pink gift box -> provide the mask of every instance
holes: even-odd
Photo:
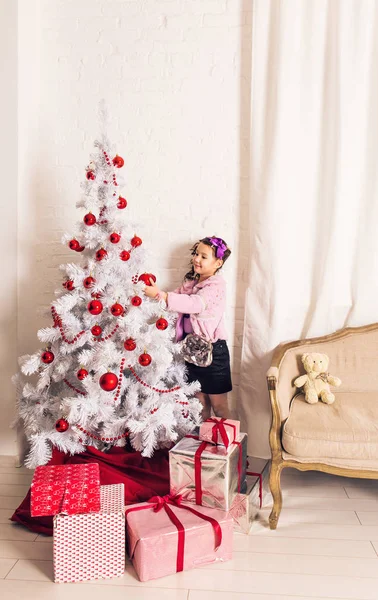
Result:
[[[223,419],[217,417],[213,417],[200,424],[199,435],[200,440],[219,445],[224,445],[227,449],[231,443],[238,439],[240,432],[240,422],[235,420]]]
[[[99,467],[98,463],[42,466],[36,467],[31,486],[31,517],[54,515],[60,513],[71,514],[99,512],[100,508],[100,486]]]
[[[232,559],[233,533],[233,521],[227,512],[215,509],[200,507],[184,503],[180,507],[168,503],[168,509],[174,513],[174,520],[178,519],[184,531],[180,533],[177,525],[173,523],[163,506],[155,512],[157,496],[148,503],[134,505],[126,510],[127,531],[129,551],[129,555],[140,580],[146,581],[175,573],[179,571],[192,569],[201,565]],[[219,546],[216,550],[216,538],[212,524],[196,515],[195,511],[214,520],[220,525],[222,538]],[[180,538],[183,534],[184,538],[180,553]],[[164,498],[159,499],[164,505]]]
[[[125,527],[124,504],[124,484],[114,484],[116,485],[101,486],[100,491],[101,508],[99,513],[67,515],[59,514],[54,517],[53,542],[54,581],[58,583],[86,581],[91,579],[110,578],[123,575],[125,568]]]

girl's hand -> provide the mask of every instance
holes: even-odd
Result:
[[[152,285],[144,287],[144,294],[148,297],[153,299],[157,297],[158,296],[166,301],[167,297],[167,293],[166,292],[162,292],[151,278],[150,279],[150,284]]]

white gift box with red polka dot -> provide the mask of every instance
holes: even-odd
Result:
[[[110,578],[123,575],[125,568],[125,526],[124,503],[124,488],[123,484],[100,486],[101,510],[97,513],[66,515],[59,514],[54,517],[53,543],[54,581],[58,583],[65,582],[79,582],[93,579]]]

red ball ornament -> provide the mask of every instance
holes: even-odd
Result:
[[[143,281],[147,286],[151,286],[150,279],[152,279],[155,283],[156,281],[156,277],[154,274],[150,273],[145,273],[141,275],[140,275],[138,279],[138,281]]]
[[[75,239],[72,239],[68,244],[71,250],[78,251],[80,247],[81,247],[79,242]]]
[[[103,309],[103,307],[102,303],[98,300],[92,300],[88,305],[87,307],[89,312],[93,315],[97,315],[101,313]]]
[[[89,213],[85,215],[83,219],[84,223],[88,226],[91,226],[95,224],[96,222],[96,216],[91,213]]]
[[[96,325],[92,327],[91,332],[93,335],[94,336],[100,336],[102,332],[102,328],[98,325]]]
[[[72,280],[66,280],[62,285],[69,291],[71,291],[75,289],[74,286],[74,284]]]
[[[127,200],[124,197],[120,196],[119,195],[117,206],[119,209],[123,209],[126,208],[127,204]]]
[[[139,296],[135,296],[131,298],[131,302],[133,306],[140,306],[142,304],[142,300]]]
[[[86,248],[84,246],[80,246],[77,250],[77,252],[81,252]]]
[[[100,379],[99,382],[101,388],[105,391],[112,391],[117,387],[118,383],[118,378],[115,373],[110,372],[106,372],[108,373],[103,374]]]
[[[136,236],[134,236],[131,240],[131,245],[135,248],[141,245],[142,243],[142,239],[140,237]]]
[[[99,261],[103,260],[107,255],[107,251],[105,249],[101,248],[96,253],[96,260]]]
[[[121,156],[117,155],[113,158],[113,164],[116,168],[120,168],[124,166],[124,160]]]
[[[125,350],[130,351],[131,351],[135,350],[136,346],[136,343],[131,337],[124,342],[124,346]]]
[[[66,419],[60,419],[56,422],[55,427],[58,432],[64,432],[68,430],[69,426],[69,424]]]
[[[111,234],[109,240],[110,238],[111,243],[115,244],[119,242],[121,238],[121,236],[119,234],[114,232],[114,233]]]
[[[122,261],[128,261],[130,258],[130,254],[127,250],[123,250],[120,254],[120,257]]]
[[[88,289],[93,286],[94,282],[95,284],[95,280],[91,275],[83,280],[83,284],[86,289]]]
[[[46,351],[42,353],[41,358],[42,362],[46,364],[48,364],[52,363],[55,357],[53,353],[50,351]]]
[[[86,369],[82,368],[77,372],[77,378],[81,381],[85,379],[88,375],[88,371]]]
[[[156,322],[156,327],[160,330],[166,330],[168,326],[168,322],[167,320],[163,318],[159,318]]]
[[[88,170],[86,174],[87,179],[90,180],[94,180],[96,179],[96,175],[95,174],[92,170]]]
[[[147,353],[142,353],[144,354],[140,355],[138,360],[141,366],[149,366],[152,361],[152,360],[151,356]]]
[[[123,314],[124,310],[124,309],[122,305],[118,303],[116,303],[111,306],[110,310],[113,316],[120,316]]]

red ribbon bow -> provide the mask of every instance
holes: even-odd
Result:
[[[226,427],[227,426],[232,428],[234,433],[233,440],[234,442],[236,435],[236,427],[234,424],[228,423],[226,418],[214,419],[216,418],[211,417],[204,422],[214,423],[212,430],[212,442],[217,445],[218,436],[218,432],[220,436],[224,445],[227,449],[230,443],[229,439],[227,434]]]
[[[172,523],[176,526],[178,533],[176,568],[177,572],[183,571],[184,565],[185,531],[185,528],[169,505],[171,505],[191,512],[200,518],[211,523],[214,532],[215,542],[215,551],[218,549],[222,541],[222,532],[220,524],[215,519],[203,514],[188,506],[182,504],[183,499],[182,495],[173,495],[169,494],[162,497],[158,496],[154,496],[148,501],[147,505],[127,509],[125,513],[126,515],[130,512],[143,510],[152,508],[154,512],[158,512],[163,509],[164,509]]]

